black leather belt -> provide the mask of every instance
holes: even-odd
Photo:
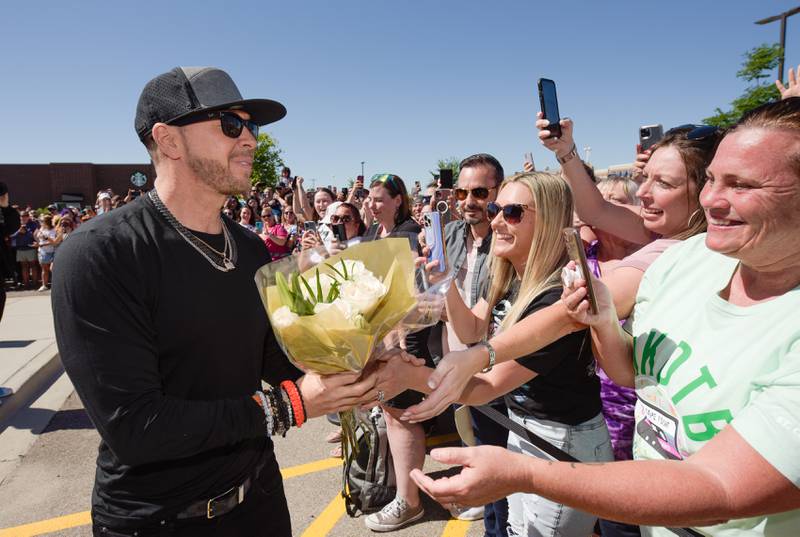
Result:
[[[194,502],[185,509],[177,514],[176,519],[182,519],[202,517],[210,519],[226,514],[243,502],[250,489],[255,476],[247,477],[241,485],[233,487],[227,491],[211,499]]]

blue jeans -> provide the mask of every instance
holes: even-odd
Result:
[[[492,445],[506,448],[508,441],[509,431],[505,428],[480,412],[474,409],[470,409],[477,445]],[[484,537],[507,537],[507,532],[508,507],[507,500],[504,498],[484,506]],[[496,410],[504,414],[508,412],[502,396],[488,404]]]
[[[587,536],[591,534],[597,518],[596,516],[552,501],[534,494],[515,493],[508,497],[509,513],[509,537],[562,537]],[[601,462],[614,460],[609,434],[602,413],[581,424],[572,426],[556,422],[538,419],[509,412],[511,419],[579,460],[587,462]],[[508,449],[513,452],[545,458],[534,446],[524,439],[511,432],[509,436]]]

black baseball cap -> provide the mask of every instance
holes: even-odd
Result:
[[[140,140],[144,142],[151,134],[153,126],[159,122],[169,124],[176,120],[185,118],[192,115],[221,110],[238,109],[249,113],[252,121],[261,126],[280,120],[286,115],[286,109],[281,103],[266,99],[243,99],[237,87],[229,75],[223,70],[213,67],[177,67],[158,76],[146,84],[140,96],[136,110],[135,129]]]

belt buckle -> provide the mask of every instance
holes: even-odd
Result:
[[[232,487],[232,488],[207,501],[207,519],[212,519],[221,515],[213,512],[213,503],[229,495],[238,489],[237,501],[237,505],[242,503],[244,499],[244,484],[241,485]]]

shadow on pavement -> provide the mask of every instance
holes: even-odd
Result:
[[[46,428],[44,432],[49,432],[61,430],[95,429],[93,425],[84,409],[70,409],[57,412]]]
[[[29,345],[35,341],[33,340],[5,340],[0,342],[0,349],[19,348],[23,348]]]

